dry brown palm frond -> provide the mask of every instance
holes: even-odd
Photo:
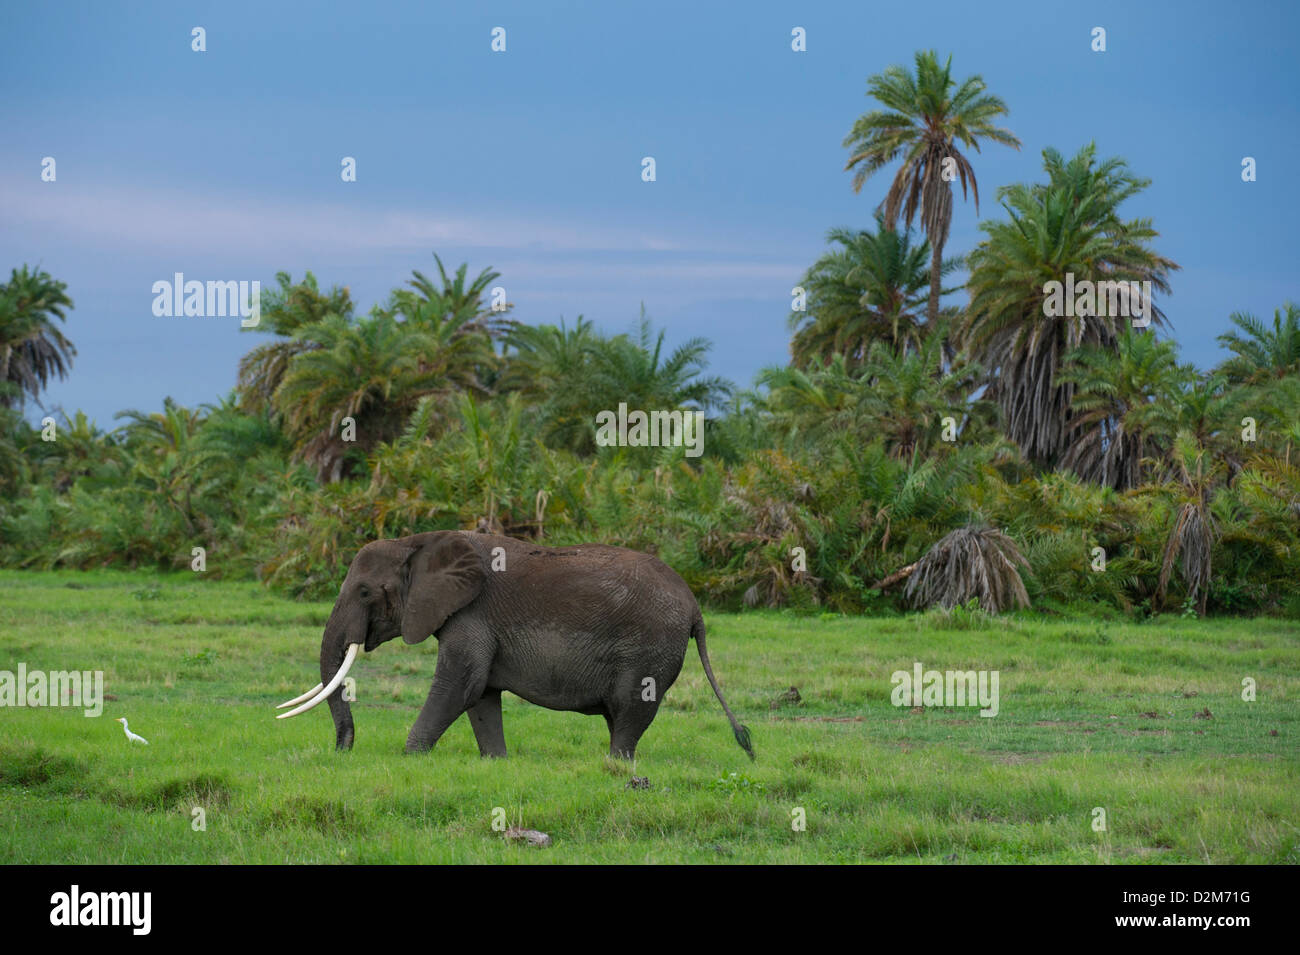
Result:
[[[1030,567],[1011,538],[995,528],[968,526],[952,531],[935,544],[916,565],[909,578],[905,595],[916,607],[929,607],[937,604],[948,609],[977,597],[982,609],[993,614],[1014,607],[1027,607],[1029,599],[1017,566]]]
[[[1189,600],[1197,601],[1197,612],[1204,616],[1212,574],[1212,553],[1218,533],[1217,523],[1209,505],[1212,487],[1221,474],[1222,468],[1188,430],[1179,431],[1174,447],[1177,472],[1183,491],[1181,502],[1164,549],[1154,604],[1158,609],[1163,605],[1169,580],[1175,563],[1179,564]]]
[[[806,571],[792,571],[784,563],[772,562],[763,567],[758,574],[758,579],[742,594],[742,604],[748,608],[761,607],[777,608],[790,602],[793,592],[800,587],[810,589],[815,593],[823,581]]]
[[[1204,615],[1212,573],[1212,551],[1215,534],[1214,522],[1203,504],[1191,500],[1181,506],[1164,550],[1155,601],[1157,608],[1164,604],[1168,584],[1175,562],[1181,563],[1181,574],[1186,584],[1188,600],[1197,600],[1198,613]]]

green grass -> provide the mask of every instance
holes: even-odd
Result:
[[[710,653],[731,705],[752,730],[758,761],[752,764],[736,745],[691,648],[682,674],[643,740],[634,773],[650,778],[650,789],[628,790],[629,766],[608,762],[603,719],[544,710],[507,695],[505,722],[509,761],[480,760],[467,720],[458,720],[431,754],[405,757],[400,750],[435,669],[436,640],[414,648],[395,641],[357,662],[356,749],[337,754],[327,708],[277,723],[273,706],[315,684],[318,641],[330,604],[287,602],[252,584],[127,572],[66,573],[0,572],[0,669],[103,669],[110,700],[97,720],[65,708],[0,709],[0,861],[81,863],[486,862],[1299,862],[1300,624],[1273,620],[1183,620],[1172,616],[1141,624],[1021,617],[993,622],[971,614],[864,619],[759,613],[708,615]],[[1001,713],[984,720],[973,710],[892,707],[890,675],[920,660],[927,669],[998,669]],[[497,807],[513,822],[551,834],[550,849],[508,844],[491,826]],[[125,715],[151,746],[130,746],[113,718]],[[769,706],[789,686],[798,687],[802,704]],[[1108,831],[1092,831],[1093,807],[1106,809]],[[1245,676],[1258,683],[1256,702],[1240,699]],[[206,809],[206,832],[190,828],[195,805]],[[806,832],[790,826],[796,806],[807,814]]]

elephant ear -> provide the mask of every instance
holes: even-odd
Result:
[[[417,548],[407,560],[408,584],[401,631],[406,644],[420,643],[439,630],[450,616],[471,602],[481,591],[485,578],[482,562],[478,554],[461,533],[451,532],[431,540]]]

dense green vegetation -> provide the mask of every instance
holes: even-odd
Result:
[[[1155,225],[1140,214],[1144,180],[1122,158],[1044,150],[1042,180],[998,188],[999,215],[982,223],[984,240],[961,256],[944,258],[957,182],[979,207],[975,165],[980,143],[1020,147],[1000,122],[1008,109],[976,76],[959,81],[934,53],[919,53],[913,70],[894,67],[868,81],[878,107],[855,121],[845,142],[855,190],[896,165],[871,230],[836,229],[801,283],[807,297],[791,314],[791,363],[761,371],[750,390],[708,375],[709,342],[695,338],[670,351],[644,313],[635,334],[604,335],[586,321],[526,326],[487,302],[497,272],[419,272],[366,314],[358,315],[348,289],[279,273],[229,395],[204,406],[122,411],[112,431],[78,413],[35,428],[21,414],[53,377],[67,374],[75,351],[61,330],[72,304],[63,282],[23,266],[0,289],[0,565],[31,568],[188,567],[201,546],[210,576],[260,580],[293,596],[328,597],[359,545],[374,538],[447,528],[481,529],[561,543],[595,540],[658,552],[715,608],[758,606],[894,613],[912,603],[964,604],[999,591],[1046,611],[1105,604],[1131,614],[1300,613],[1300,472],[1290,458],[1300,437],[1300,308],[1286,303],[1269,323],[1235,313],[1221,339],[1231,356],[1218,368],[1200,371],[1180,360],[1166,300],[1176,264],[1158,253]],[[599,447],[595,415],[621,406],[646,410],[699,409],[708,417],[702,457],[678,448]],[[1065,279],[1149,283],[1154,292],[1149,327],[1112,314],[1045,315],[1046,285]],[[907,583],[918,564],[948,534],[963,529],[1010,550],[975,550],[961,575],[923,564],[927,586]],[[958,269],[965,268],[964,305],[941,301]],[[977,586],[989,558],[1000,567],[994,587]]]
[[[347,288],[278,272],[227,394],[201,406],[121,411],[111,424],[42,405],[50,381],[73,373],[67,284],[25,264],[0,283],[0,623],[6,654],[32,671],[102,670],[109,696],[98,719],[69,706],[5,707],[0,756],[0,863],[557,862],[1300,862],[1296,825],[1300,665],[1300,522],[1300,306],[1284,303],[1267,322],[1244,312],[1226,316],[1221,366],[1199,370],[1180,359],[1169,298],[1175,271],[1141,205],[1150,180],[1094,147],[1044,150],[1039,181],[1002,186],[974,249],[949,248],[957,185],[978,216],[980,148],[1019,148],[1003,100],[929,51],[867,80],[872,105],[843,140],[853,192],[882,186],[870,228],[833,227],[791,305],[789,363],[761,370],[749,389],[709,374],[710,341],[694,337],[673,348],[644,312],[630,334],[606,334],[584,319],[525,325],[491,291],[510,277],[435,261],[362,315]],[[355,664],[357,748],[338,754],[325,711],[277,723],[273,706],[315,681],[321,629],[352,555],[367,541],[438,529],[480,530],[563,544],[594,540],[654,552],[681,573],[707,608],[710,652],[730,703],[753,731],[756,763],[739,751],[692,651],[631,767],[608,760],[604,721],[545,710],[505,694],[506,761],[481,760],[466,720],[455,723],[430,756],[398,755],[434,671],[438,643],[387,646]],[[960,707],[895,705],[891,675],[917,666],[1000,674],[997,719]],[[596,416],[619,408],[704,415],[703,455],[678,447],[605,447]],[[1101,309],[1101,294],[1056,311],[1050,285],[1068,280],[1151,288],[1147,321]],[[544,851],[506,843],[493,826],[494,812],[555,839]],[[131,745],[113,719],[124,715],[150,746]]]
[[[708,614],[709,650],[729,700],[753,731],[757,762],[739,751],[693,652],[642,742],[635,767],[607,763],[608,734],[602,719],[543,710],[506,694],[504,717],[510,760],[481,760],[467,720],[457,721],[430,755],[402,756],[402,745],[434,672],[438,643],[387,645],[357,662],[356,748],[339,754],[325,709],[277,723],[273,707],[314,679],[317,648],[330,603],[285,601],[254,582],[218,581],[191,573],[0,571],[0,627],[30,669],[103,669],[108,700],[98,719],[64,707],[5,709],[0,751],[0,863],[556,862],[1300,862],[1296,825],[1300,673],[1300,625],[1289,621],[1044,619],[1032,612],[993,617],[960,608],[891,620],[767,611]],[[891,674],[919,662],[937,670],[992,666],[1000,671],[998,718],[981,719],[974,709],[893,706]],[[496,807],[508,821],[548,832],[554,844],[546,850],[507,844],[491,824]],[[115,719],[122,715],[150,745],[130,745]],[[1244,678],[1257,682],[1257,700],[1242,701]],[[650,780],[648,789],[627,789],[631,772]],[[206,810],[206,831],[194,830],[194,808]],[[806,812],[806,831],[792,829],[796,808]],[[1105,832],[1092,828],[1098,808],[1106,810]]]

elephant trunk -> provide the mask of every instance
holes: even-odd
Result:
[[[364,645],[366,634],[364,611],[357,601],[352,601],[345,607],[341,599],[335,605],[327,622],[322,639],[320,658],[320,672],[322,686],[329,687],[335,679],[352,644]],[[344,698],[345,687],[341,682],[326,699],[336,730],[336,746],[338,750],[347,750],[352,747],[354,739],[354,726],[349,704]]]

